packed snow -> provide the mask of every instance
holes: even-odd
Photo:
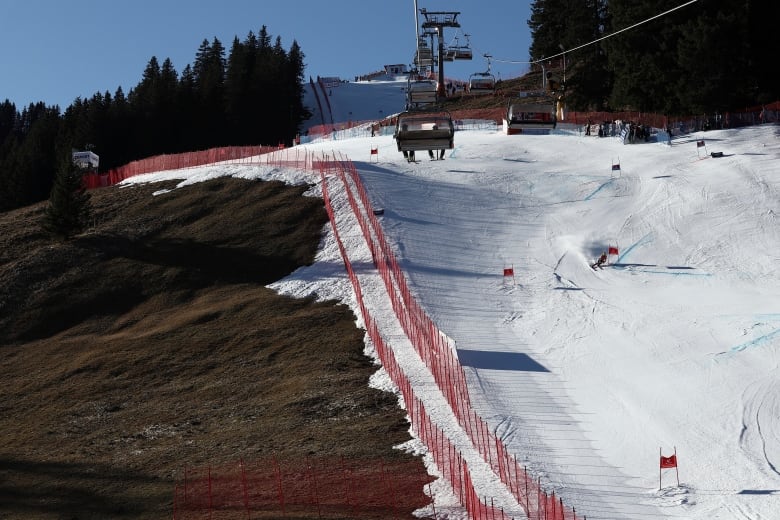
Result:
[[[385,210],[380,220],[416,298],[441,331],[454,340],[475,409],[531,473],[580,517],[603,519],[777,520],[780,516],[780,226],[780,126],[769,125],[674,135],[671,146],[664,141],[625,144],[617,137],[598,138],[575,131],[553,135],[504,135],[499,127],[458,131],[444,161],[432,161],[418,151],[416,164],[405,161],[392,136],[355,131],[298,147],[321,154],[342,154],[353,161],[374,207]],[[360,280],[373,316],[408,371],[426,371],[395,320],[367,247],[341,191],[329,185],[349,260],[360,268]],[[270,286],[280,293],[341,300],[361,315],[346,273],[333,269],[342,259],[328,224],[315,263]],[[225,175],[312,184],[311,196],[322,195],[319,175],[309,171],[236,164],[218,164],[133,177],[127,183],[182,178],[182,185]],[[403,86],[393,81],[368,84],[342,84],[330,94],[334,113],[389,114],[403,110]],[[436,421],[441,421],[466,458],[480,460],[438,392],[420,376],[417,392]],[[475,465],[475,487],[518,519],[523,511],[495,476]],[[441,478],[432,489],[439,517],[466,518]],[[659,457],[677,454],[678,467],[660,470]],[[381,367],[371,384],[392,388]],[[610,247],[614,249],[602,269],[590,267]]]

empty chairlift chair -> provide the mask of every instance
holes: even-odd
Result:
[[[495,91],[496,81],[495,77],[490,72],[491,68],[490,61],[492,57],[488,54],[484,55],[488,62],[488,67],[486,72],[480,72],[472,74],[469,79],[469,92],[472,94],[491,94]]]
[[[424,68],[428,68],[433,66],[433,53],[432,49],[428,46],[424,39],[420,38],[418,48],[415,54],[414,61],[416,68],[422,69]]]
[[[492,94],[495,90],[495,78],[492,74],[485,72],[477,73],[471,75],[469,79],[469,92],[472,94]]]
[[[451,55],[454,60],[469,60],[473,59],[473,54],[471,49],[468,43],[464,46],[458,45],[458,39],[459,38],[455,37],[455,45],[449,48],[448,51]],[[467,41],[468,42],[468,35],[466,35]]]
[[[415,79],[410,75],[407,85],[407,109],[420,108],[437,102],[437,85],[435,81],[428,79]]]
[[[522,103],[515,101],[511,101],[508,105],[507,112],[503,122],[503,129],[505,134],[510,135],[523,133],[544,134],[548,133],[556,127],[557,121],[555,104],[551,102],[537,103]]]

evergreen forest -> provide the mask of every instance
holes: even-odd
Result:
[[[780,14],[780,2],[772,0],[536,0],[531,5],[531,17],[528,23],[533,38],[529,53],[532,62],[555,56],[559,60],[565,57],[566,73],[566,102],[569,109],[583,111],[615,111],[628,110],[684,116],[729,112],[777,101],[780,95],[775,68],[777,46],[773,31]]]
[[[193,64],[188,64],[179,74],[169,58],[160,63],[156,56],[151,57],[138,84],[125,94],[120,85],[115,92],[96,93],[89,99],[78,98],[62,112],[60,107],[38,102],[20,110],[9,100],[0,103],[0,211],[5,211],[49,199],[62,158],[69,157],[73,149],[92,150],[100,156],[100,170],[104,171],[149,156],[199,150],[222,146],[291,144],[301,124],[311,115],[303,105],[304,55],[295,40],[288,49],[283,48],[280,36],[273,40],[264,25],[256,35],[251,31],[243,41],[236,37],[228,51],[216,37],[211,41],[205,39],[197,50]]]

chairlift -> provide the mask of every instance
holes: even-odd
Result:
[[[503,120],[503,130],[506,135],[523,134],[546,134],[556,127],[557,122],[556,111],[556,106],[554,102],[545,100],[538,102],[527,102],[519,97],[508,103],[506,115]]]
[[[468,43],[464,46],[457,45],[458,41],[457,35],[455,38],[456,45],[450,49],[455,60],[469,60],[473,59],[473,54],[469,44],[468,35],[465,35]]]
[[[470,75],[469,80],[469,92],[473,94],[489,94],[494,92],[495,88],[495,83],[496,81],[494,76],[488,72],[482,72],[480,73],[475,73]]]
[[[411,73],[408,77],[407,86],[407,101],[406,105],[407,110],[419,108],[436,103],[437,99],[437,84],[434,80],[426,78],[415,73]]]
[[[420,37],[418,44],[418,49],[415,53],[415,58],[414,62],[418,68],[422,68],[429,67],[433,65],[433,52],[431,48],[427,43],[424,38]]]
[[[496,79],[490,72],[490,60],[491,56],[487,54],[483,55],[488,61],[488,68],[486,72],[480,72],[469,75],[469,92],[473,94],[492,94],[495,90]]]
[[[448,112],[438,111],[407,111],[398,115],[394,137],[397,144],[398,151],[405,152],[412,152],[420,150],[446,150],[454,148],[454,126],[452,118]]]
[[[466,47],[463,47],[454,49],[454,60],[472,60],[473,58],[472,50]]]

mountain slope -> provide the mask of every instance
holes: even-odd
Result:
[[[408,462],[424,477],[423,462],[392,447],[409,440],[408,426],[393,394],[369,388],[368,379],[376,369],[363,353],[363,333],[355,327],[355,316],[344,304],[283,297],[264,286],[313,260],[326,218],[321,199],[301,196],[307,186],[224,178],[175,189],[171,181],[91,191],[95,222],[89,231],[64,244],[50,239],[39,230],[44,204],[0,214],[0,421],[0,517],[17,519],[94,518],[170,519],[173,512],[174,482],[182,481],[184,469],[252,461],[271,454],[303,464],[310,457],[342,455],[351,460],[380,457]],[[426,503],[422,490],[411,501]]]

